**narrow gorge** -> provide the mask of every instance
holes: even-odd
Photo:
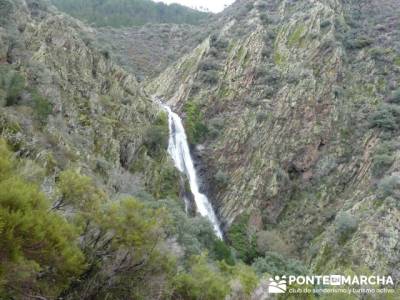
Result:
[[[223,238],[223,234],[220,228],[219,222],[213,209],[212,205],[206,195],[200,192],[199,184],[196,171],[193,160],[191,156],[190,150],[182,121],[178,115],[172,111],[170,107],[165,104],[162,104],[163,108],[167,111],[169,123],[169,139],[168,150],[174,162],[177,169],[186,176],[189,182],[190,190],[193,195],[197,210],[203,216],[209,219],[214,229],[216,235],[221,239]]]
[[[148,0],[0,0],[0,299],[15,300],[155,300],[218,300],[337,299],[362,300],[400,299],[400,0],[237,0],[218,13],[203,12],[176,4],[169,5]],[[382,276],[393,279],[393,283],[325,285],[288,282],[286,292],[279,295],[270,292],[272,284],[282,285],[283,278],[334,275],[335,278]],[[327,287],[335,289],[335,294],[319,291]],[[299,289],[310,291],[306,293],[290,293]]]

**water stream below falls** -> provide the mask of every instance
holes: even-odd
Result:
[[[187,175],[191,191],[194,197],[194,199],[198,212],[203,216],[208,218],[213,226],[216,235],[221,239],[223,236],[220,228],[219,223],[212,206],[207,197],[207,196],[200,192],[197,175],[191,155],[185,132],[181,118],[166,105],[162,104],[168,114],[169,124],[169,140],[168,151],[172,158],[177,169]]]

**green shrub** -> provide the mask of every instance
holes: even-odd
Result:
[[[391,197],[397,200],[400,200],[400,176],[396,175],[392,175],[385,177],[379,182],[378,187],[378,195],[382,200],[388,197]]]
[[[276,275],[281,276],[290,274],[291,275],[304,275],[308,274],[307,268],[299,261],[292,259],[286,257],[278,253],[274,252],[267,252],[264,257],[259,257],[254,260],[252,266],[256,271],[257,274],[262,275],[266,273],[272,275]]]
[[[248,12],[249,11],[253,9],[254,5],[253,3],[249,2],[247,4],[246,2],[245,8]]]
[[[270,69],[265,69],[264,73],[258,77],[257,82],[259,84],[275,85],[281,77],[280,72],[278,69],[274,68],[268,68]]]
[[[206,256],[202,256],[198,256],[191,259],[189,271],[178,274],[173,281],[174,292],[173,297],[175,299],[191,299],[195,300],[200,299],[218,300],[223,299],[229,294],[229,280],[218,270],[214,269],[208,264]]]
[[[52,112],[53,108],[53,105],[45,98],[39,95],[37,91],[33,91],[31,92],[33,108],[37,118],[42,125],[45,125],[47,121],[48,117]]]
[[[289,255],[290,251],[290,249],[286,242],[281,238],[281,234],[278,231],[272,230],[268,231],[262,231],[258,232],[256,236],[257,238],[257,249],[258,253],[274,252],[283,254],[284,255]]]
[[[104,50],[101,50],[101,53],[106,60],[110,59],[110,51],[106,49],[102,49]]]
[[[372,115],[370,119],[370,123],[372,127],[376,127],[384,130],[393,131],[399,129],[400,113],[400,107],[390,104],[383,104],[379,106],[377,111]]]
[[[219,78],[218,73],[216,70],[210,70],[208,71],[204,71],[200,72],[199,77],[201,81],[207,84],[213,85],[217,83]]]
[[[110,201],[103,207],[101,213],[95,218],[90,219],[89,228],[84,239],[85,251],[89,266],[83,277],[77,279],[71,287],[68,294],[68,299],[80,299],[83,294],[89,299],[142,299],[144,295],[149,296],[152,290],[152,278],[160,276],[170,281],[174,273],[175,262],[170,256],[168,251],[160,251],[159,243],[164,240],[163,228],[167,226],[167,217],[165,209],[152,209],[131,196],[120,200]],[[159,291],[156,296],[160,296]]]
[[[273,50],[272,49],[266,46],[263,49],[261,54],[263,58],[267,58],[271,57],[271,56],[273,52]]]
[[[328,38],[323,40],[320,47],[322,51],[331,50],[332,50],[335,44],[335,40],[331,38]]]
[[[385,55],[387,51],[385,50],[387,49],[376,47],[378,48],[373,48],[369,50],[369,53],[373,59],[378,60],[382,59]]]
[[[321,178],[328,175],[337,168],[338,163],[335,157],[331,156],[328,155],[321,158],[318,162],[316,166],[316,176],[317,178]]]
[[[54,298],[70,283],[73,277],[79,275],[85,266],[83,255],[77,245],[77,229],[66,222],[65,218],[50,211],[49,202],[36,186],[26,182],[15,173],[15,163],[4,141],[0,139],[0,257],[0,298],[20,298],[20,293],[31,294],[39,293],[44,290],[49,297]],[[22,289],[20,290],[8,289],[11,285]]]
[[[11,176],[12,174],[13,169],[15,169],[15,163],[12,157],[12,153],[11,152],[8,148],[6,143],[1,137],[0,139],[0,181],[2,181]]]
[[[266,2],[262,1],[262,2],[260,1],[256,3],[255,2],[255,7],[259,10],[264,10],[268,9],[268,4]]]
[[[235,249],[237,253],[237,257],[242,260],[246,263],[250,263],[258,256],[257,249],[256,240],[256,236],[248,234],[247,228],[248,218],[250,218],[246,215],[243,215],[234,223],[231,226],[227,234],[228,241],[229,241],[231,246]]]
[[[231,294],[233,299],[246,299],[248,298],[241,295],[250,295],[257,286],[259,279],[253,268],[249,266],[242,263],[239,263],[234,266],[231,266],[223,262],[219,264],[220,269],[224,276],[228,277],[234,280],[231,284],[232,290],[232,292],[238,292],[236,288],[232,286],[237,280],[241,283],[239,294],[243,297],[236,297]]]
[[[327,28],[328,27],[332,24],[330,20],[325,20],[320,23],[320,28],[323,29]]]
[[[0,25],[4,26],[5,24],[6,26],[9,19],[14,8],[13,5],[13,3],[8,0],[1,0],[0,3]]]
[[[185,104],[184,109],[186,115],[185,124],[185,128],[188,138],[189,143],[194,144],[203,142],[207,135],[208,129],[204,122],[204,118],[199,106],[197,103],[190,101]]]
[[[267,66],[263,65],[260,65],[256,67],[255,66],[254,73],[256,79],[262,78],[268,74],[267,70]]]
[[[277,33],[275,32],[276,31],[268,30],[265,35],[264,40],[266,44],[270,44],[276,39]]]
[[[400,145],[399,142],[393,141],[387,141],[379,144],[376,150],[372,159],[372,165],[371,169],[372,175],[376,178],[381,178],[392,165],[395,159],[395,152],[400,149]]]
[[[168,145],[169,132],[167,128],[164,126],[157,125],[153,125],[147,129],[145,135],[144,144],[146,147],[150,156],[154,158],[158,156],[163,150],[167,149]]]
[[[25,79],[21,74],[6,67],[2,67],[0,70],[0,86],[5,92],[5,96],[6,106],[18,105],[26,84]]]
[[[365,37],[360,37],[348,36],[345,41],[345,46],[347,49],[354,50],[359,50],[369,46],[372,44],[372,40],[370,38],[363,36]]]
[[[350,214],[346,212],[341,212],[336,216],[335,221],[335,231],[337,235],[339,242],[343,242],[350,238],[351,235],[357,230],[358,226],[358,222],[355,218],[355,217]]]
[[[396,104],[400,104],[400,88],[396,90],[391,94],[390,98],[389,96],[389,101],[392,103]]]
[[[147,128],[144,139],[144,145],[148,151],[149,156],[155,158],[162,154],[164,150],[168,147],[169,132],[168,121],[166,113],[161,112],[157,117],[153,125]]]
[[[228,40],[225,39],[221,37],[216,36],[218,35],[212,34],[210,38],[210,47],[218,50],[222,50],[227,48],[229,44]]]
[[[180,175],[178,170],[171,164],[167,163],[167,162],[164,158],[159,162],[155,162],[155,164],[152,176],[149,176],[149,180],[146,183],[147,190],[152,193],[152,195],[158,198],[172,197],[174,198],[179,196],[179,179]]]
[[[277,91],[273,88],[275,87],[270,86],[266,86],[262,89],[260,97],[261,96],[263,98],[271,98],[276,92]]]
[[[394,161],[394,157],[390,155],[382,154],[378,154],[373,157],[372,173],[374,177],[381,177],[392,165]]]
[[[217,239],[216,239],[213,246],[212,251],[209,255],[214,259],[220,261],[224,261],[229,265],[235,265],[235,262],[233,254],[230,248],[226,245],[224,241]]]
[[[166,208],[169,214],[167,227],[163,227],[168,235],[176,237],[177,241],[185,250],[185,258],[188,258],[194,255],[199,255],[204,252],[208,252],[211,259],[220,261],[224,260],[227,264],[231,265],[235,264],[234,256],[229,246],[227,246],[225,242],[216,237],[213,227],[208,219],[200,216],[192,217],[188,216],[185,212],[181,200],[163,199],[165,200],[156,200],[153,198],[152,200],[155,208]],[[149,194],[144,196],[149,199]],[[143,200],[143,195],[139,197]]]
[[[164,200],[154,201],[155,207],[162,207],[167,209],[169,213],[169,222],[166,231],[167,235],[176,236],[178,243],[185,249],[185,257],[187,258],[194,255],[198,255],[207,250],[213,258],[214,256],[215,241],[220,240],[216,237],[212,226],[208,219],[200,216],[190,217],[185,213],[181,200],[164,199]]]
[[[264,13],[260,13],[260,18],[263,24],[271,24],[272,22],[271,18],[270,17],[267,13],[263,12]]]
[[[219,68],[218,63],[213,59],[207,58],[200,62],[199,67],[199,69],[203,71],[216,70]]]
[[[60,173],[57,184],[60,194],[60,198],[53,208],[60,209],[66,206],[71,206],[77,209],[81,212],[88,213],[93,213],[99,209],[101,203],[105,202],[106,198],[105,193],[96,187],[92,181],[92,179],[86,176],[81,175],[72,170],[66,170]]]
[[[220,131],[214,127],[209,127],[208,130],[208,136],[213,139],[217,138],[220,134]]]
[[[214,176],[214,180],[216,184],[217,187],[221,189],[226,187],[229,183],[229,176],[222,171],[223,170],[218,170],[216,174]]]
[[[256,117],[256,119],[257,123],[261,123],[266,120],[268,119],[268,113],[264,112],[257,112]]]

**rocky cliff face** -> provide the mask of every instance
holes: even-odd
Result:
[[[141,90],[135,78],[111,61],[106,51],[100,52],[93,47],[93,30],[74,19],[60,13],[39,1],[1,1],[1,13],[9,18],[1,28],[1,55],[3,83],[3,104],[0,110],[1,132],[22,156],[34,160],[38,168],[46,168],[47,175],[36,180],[43,180],[45,190],[50,192],[59,171],[68,168],[76,169],[97,179],[98,183],[105,186],[110,193],[135,193],[149,183],[142,171],[132,171],[137,160],[146,161],[154,166],[145,171],[151,178],[160,172],[159,159],[167,161],[166,153],[156,159],[150,155],[148,134],[161,117],[159,109]],[[17,78],[21,81],[20,87],[14,87],[6,82],[15,82]],[[12,89],[16,89],[12,100],[7,95]],[[165,162],[166,167],[173,169],[171,163]],[[163,128],[167,131],[167,123]]]
[[[399,7],[396,1],[351,1],[329,0],[303,1],[270,1],[238,1],[233,9],[237,15],[226,13],[219,18],[220,29],[216,31],[192,52],[184,57],[147,85],[147,90],[165,99],[186,117],[187,130],[193,129],[192,107],[196,107],[199,117],[194,121],[202,124],[204,129],[193,142],[202,144],[199,154],[205,168],[211,196],[227,232],[243,216],[247,216],[249,232],[274,232],[282,239],[289,256],[300,257],[317,272],[368,272],[398,276],[399,258],[398,197],[399,178],[398,173],[398,112],[400,67],[399,62]]]

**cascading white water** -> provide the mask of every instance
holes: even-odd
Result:
[[[189,181],[191,192],[192,192],[197,209],[201,215],[208,218],[213,226],[216,235],[221,239],[223,236],[219,224],[212,206],[207,197],[199,191],[199,188],[196,171],[191,156],[184,128],[180,117],[167,106],[163,104],[162,105],[168,113],[169,123],[169,133],[170,131],[168,150],[172,158],[177,169],[186,174]]]

